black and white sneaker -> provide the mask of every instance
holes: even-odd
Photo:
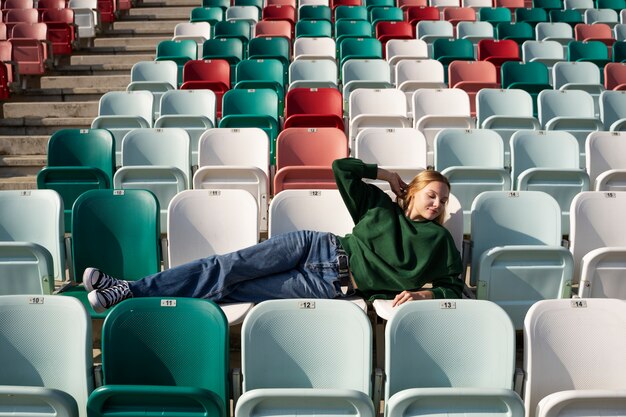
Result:
[[[84,270],[83,276],[83,283],[87,291],[106,289],[119,284],[123,281],[106,274],[100,270],[96,268],[89,267]]]
[[[97,313],[101,313],[120,302],[133,296],[127,281],[119,280],[119,284],[113,286],[105,289],[97,289],[89,292],[88,297],[91,306]]]

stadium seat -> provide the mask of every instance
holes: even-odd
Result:
[[[57,9],[44,9],[41,15],[41,21],[47,24],[47,38],[52,44],[52,50],[55,60],[60,56],[72,54],[77,40],[77,36],[74,22],[74,10],[67,8],[61,8]]]
[[[476,50],[478,42],[483,39],[494,39],[494,29],[492,24],[488,22],[474,21],[460,21],[456,27],[456,37],[460,39],[466,39],[471,40]]]
[[[47,416],[87,417],[86,409],[87,399],[94,386],[93,375],[92,330],[91,321],[84,309],[76,300],[54,295],[37,296],[33,295],[0,295],[0,320],[3,324],[0,328],[0,349],[3,353],[3,361],[0,413],[6,415],[17,414]],[[66,318],[72,319],[69,326]],[[65,354],[59,355],[59,350]]]
[[[175,90],[166,92],[161,98],[160,111],[160,117],[154,121],[154,128],[183,128],[189,136],[191,157],[191,166],[195,168],[198,164],[198,141],[203,132],[208,129],[214,128],[216,124],[216,97],[214,91],[201,89],[197,90]]]
[[[196,40],[186,39],[180,40],[163,40],[157,44],[155,61],[171,61],[175,62],[178,68],[178,85],[182,84],[182,76],[184,64],[189,61],[198,59],[198,46]]]
[[[568,43],[567,54],[568,61],[583,62],[592,62],[601,68],[605,65],[610,62],[609,52],[610,50],[603,42],[596,40],[591,40],[587,41],[573,41]]]
[[[489,22],[495,27],[500,23],[512,21],[512,15],[511,10],[506,7],[483,7],[478,10],[478,20],[483,21]]]
[[[626,41],[621,41],[619,42],[615,42],[612,47],[612,61],[615,62],[626,62]]]
[[[523,129],[538,130],[542,128],[538,120],[533,114],[533,102],[530,94],[523,90],[513,89],[484,89],[479,91],[476,97],[477,115],[477,126],[483,129],[488,129],[493,130],[499,134],[503,140],[504,150],[505,166],[510,166],[510,137],[518,130]]]
[[[427,413],[444,413],[451,416],[460,416],[475,412],[493,415],[520,417],[524,415],[522,400],[513,390],[515,347],[515,333],[511,322],[503,310],[492,302],[471,300],[424,300],[418,303],[410,302],[395,308],[386,326],[385,335],[385,417],[396,417]],[[489,355],[473,354],[473,360],[456,362],[456,366],[448,366],[463,352],[484,352],[488,345]],[[444,327],[452,332],[443,331]]]
[[[196,41],[197,45],[197,51],[201,51],[204,41],[210,39],[212,30],[210,23],[206,22],[192,22],[189,21],[176,24],[172,40],[179,40],[188,39]]]
[[[539,121],[545,130],[563,130],[567,131],[575,136],[579,142],[581,166],[585,162],[584,143],[588,134],[594,131],[599,131],[604,130],[604,126],[599,118],[595,116],[593,99],[590,94],[582,90],[543,90],[538,97]]]
[[[364,38],[372,36],[372,29],[371,24],[367,19],[363,20],[358,19],[337,19],[336,17],[334,29],[334,37],[338,53],[343,40],[349,38]]]
[[[434,168],[448,177],[456,198],[459,200],[463,213],[464,234],[470,234],[471,228],[471,214],[472,204],[477,195],[485,191],[503,191],[511,189],[511,182],[508,172],[505,167],[503,145],[502,140],[496,132],[484,129],[442,129],[436,137],[434,143]]]
[[[600,96],[600,119],[604,125],[606,131],[622,131],[626,130],[626,93],[622,91],[603,91]]]
[[[65,281],[65,252],[63,244],[64,230],[63,203],[59,195],[54,190],[3,190],[0,194],[0,207],[3,213],[0,223],[0,295],[21,294],[52,294],[55,288],[55,280]]]
[[[224,20],[224,11],[221,7],[215,6],[211,6],[207,7],[195,7],[191,10],[190,15],[189,22],[206,22],[210,24],[212,28],[211,29],[213,34],[214,29],[214,25],[218,22]]]
[[[326,20],[299,20],[295,25],[295,35],[296,39],[303,37],[315,37],[319,38],[326,37],[331,38],[332,34],[332,25],[330,21]]]
[[[427,165],[426,156],[427,151],[426,146],[426,140],[420,132],[412,128],[391,128],[369,127],[362,130],[357,134],[353,151],[354,157],[362,160],[367,163],[375,163],[379,166],[388,168],[395,171],[424,169]],[[415,174],[404,180],[411,180]]]
[[[288,39],[281,37],[257,37],[250,40],[248,44],[248,59],[275,59],[281,62],[282,66],[283,66],[284,76],[283,84],[286,84],[288,77],[288,68],[291,58],[291,45]]]
[[[615,359],[615,352],[626,347],[626,340],[624,333],[620,331],[626,323],[626,303],[620,300],[575,299],[571,300],[548,300],[538,303],[529,310],[524,325],[524,369],[525,373],[524,402],[528,417],[567,415],[573,412],[583,412],[591,414],[618,413],[623,410],[624,386],[622,378],[625,363]],[[596,352],[581,363],[578,352],[591,350]],[[577,342],[573,345],[569,339],[574,331]]]
[[[333,10],[334,17],[334,21],[337,22],[341,20],[368,20],[367,10],[364,5],[350,5],[341,4],[330,8]]]
[[[476,117],[476,96],[479,91],[485,88],[499,88],[500,84],[497,81],[496,67],[488,61],[469,61],[457,60],[450,63],[448,69],[448,83],[450,88],[458,88],[464,90],[468,95],[470,103],[470,116]]]
[[[451,22],[439,20],[422,20],[416,23],[416,38],[422,40],[427,43],[429,54],[429,56],[434,58],[434,42],[438,39],[454,39],[454,28]]]
[[[407,59],[427,59],[428,57],[427,45],[424,41],[417,39],[390,39],[385,46],[385,58],[388,62],[390,67],[391,80],[395,85],[395,68],[399,61]]]
[[[294,50],[293,55],[293,60],[304,59],[336,59],[336,44],[334,39],[330,37],[297,37],[294,42],[293,47]]]
[[[213,91],[215,98],[215,115],[218,120],[222,115],[222,98],[225,92],[230,89],[231,81],[231,67],[227,60],[221,59],[204,59],[202,60],[192,60],[187,62],[183,68],[183,82],[180,87],[181,90],[206,89]]]
[[[51,47],[47,42],[47,25],[41,22],[33,23],[19,22],[13,26],[9,40],[12,46],[12,51],[13,61],[17,63],[17,68],[20,75],[43,75],[52,65],[52,57],[53,55]]]
[[[476,11],[474,8],[468,7],[461,7],[457,6],[455,7],[444,7],[442,11],[442,15],[443,19],[452,23],[455,28],[459,22],[464,21],[477,21]]]
[[[622,132],[604,132],[592,132],[588,137],[586,141],[586,170],[589,175],[591,188],[596,191],[626,191],[624,182],[626,179],[626,160],[624,160],[624,155],[623,148],[625,143],[622,139],[626,137],[626,133]]]
[[[251,32],[252,28],[251,24],[246,20],[225,20],[216,23],[214,29],[214,39],[227,38],[234,38],[238,39],[242,42],[244,50],[247,50],[247,42],[253,37]]]
[[[184,413],[194,416],[207,415],[226,417],[228,406],[228,383],[229,353],[228,324],[221,309],[209,300],[189,298],[167,298],[148,297],[127,299],[114,308],[103,326],[102,345],[103,369],[103,385],[95,389],[89,397],[88,405],[89,415],[101,417],[117,412],[131,413],[139,407],[147,415],[175,416]]]
[[[74,11],[75,21],[78,38],[81,42],[82,46],[89,46],[93,45],[94,39],[101,24],[98,12],[97,0],[69,0],[66,5]]]
[[[414,6],[410,6],[405,9],[406,19],[412,26],[414,26],[421,21],[437,21],[441,19],[441,13],[437,7],[428,5],[418,5]]]
[[[615,41],[611,27],[605,23],[597,22],[595,23],[585,23],[577,24],[574,28],[575,39],[579,41],[595,41],[604,43],[606,47],[610,47]]]
[[[358,59],[362,60],[367,59],[373,60],[375,59],[383,59],[383,47],[381,41],[375,38],[361,38],[349,37],[337,42],[339,48],[338,61],[339,68],[340,67],[349,60]]]
[[[288,90],[299,88],[338,88],[338,70],[337,65],[334,59],[330,59],[323,57],[317,57],[313,59],[298,59],[293,61],[289,66],[289,83]]]
[[[92,120],[91,129],[107,129],[113,134],[115,143],[116,161],[118,167],[121,163],[121,145],[124,135],[129,131],[136,128],[144,128],[151,127],[153,122],[153,95],[147,91],[113,91],[105,93],[100,99],[99,103],[98,116]]]
[[[544,22],[548,22],[549,20],[548,14],[546,10],[542,8],[533,7],[529,8],[517,8],[514,13],[516,22],[525,22],[531,25],[533,32],[538,23]]]
[[[404,92],[407,100],[409,116],[413,114],[412,96],[416,90],[426,88],[442,89],[447,87],[445,80],[444,67],[442,63],[436,60],[427,58],[421,59],[408,59],[399,61],[396,66],[395,71],[395,84],[397,89]]]
[[[583,17],[586,24],[590,24],[601,23],[607,25],[612,30],[615,25],[619,23],[619,16],[617,11],[613,9],[607,8],[592,8],[586,9],[583,13]]]
[[[326,4],[307,4],[301,2],[298,8],[298,21],[302,21],[311,20],[316,21],[325,20],[331,23],[332,19],[332,11],[326,2]]]
[[[80,194],[90,189],[103,189],[112,188],[115,165],[115,146],[113,134],[104,129],[61,129],[52,134],[48,142],[47,153],[47,165],[37,173],[37,188],[54,190],[60,195],[63,201],[64,217],[64,232],[71,233],[71,218],[73,204]]]
[[[242,128],[238,129],[211,129],[206,131],[199,140],[199,167],[193,177],[193,189],[244,189],[254,196],[258,207],[258,216],[259,232],[267,232],[267,215],[270,193],[269,148],[269,141],[266,133],[258,128]]]
[[[360,307],[346,300],[304,299],[292,300],[270,300],[258,304],[246,315],[242,329],[242,365],[243,393],[236,403],[235,414],[241,417],[259,416],[269,414],[280,415],[293,413],[294,408],[307,415],[331,413],[340,416],[374,417],[375,411],[371,396],[372,358],[372,333],[369,319]],[[270,323],[273,331],[266,331]]]
[[[230,65],[230,84],[234,86],[235,76],[235,68],[237,63],[244,59],[245,52],[247,47],[242,40],[236,37],[223,37],[210,39],[204,42],[202,50],[202,59],[207,60],[226,60]]]
[[[284,128],[295,127],[333,127],[344,131],[343,112],[343,100],[340,92],[334,88],[295,88],[288,91],[285,100],[285,113]]]
[[[384,89],[393,87],[390,80],[390,71],[388,62],[383,59],[348,59],[341,69],[343,90],[342,88],[342,95],[344,103],[344,114],[349,114],[349,110],[350,96],[351,92],[359,88],[365,88]]]
[[[130,73],[130,81],[126,89],[128,91],[149,91],[153,96],[153,120],[156,120],[160,114],[160,106],[161,98],[165,92],[177,89],[179,84],[178,79],[178,65],[173,61],[140,61],[132,65]]]
[[[563,47],[563,56],[567,57],[567,46],[569,42],[575,40],[572,26],[565,22],[554,22],[541,22],[536,25],[535,30],[536,40],[539,41],[549,40],[558,42]]]
[[[584,23],[584,20],[582,14],[579,10],[571,9],[566,9],[562,10],[552,10],[549,12],[550,22],[560,22],[565,23],[569,25],[573,28],[578,24]]]
[[[561,222],[562,235],[569,236],[570,212],[570,206],[573,199],[580,192],[589,191],[590,187],[589,176],[580,164],[579,151],[579,145],[575,137],[564,131],[536,131],[520,130],[511,136],[511,174],[513,189],[520,191],[528,190],[545,192],[551,195],[558,203],[562,213]]]
[[[282,130],[276,141],[276,173],[274,177],[274,183],[273,191],[275,195],[286,189],[302,189],[337,188],[331,168],[332,162],[336,159],[347,157],[349,153],[348,140],[344,132],[335,128],[289,128]]]
[[[470,129],[475,127],[475,122],[471,116],[469,97],[467,93],[460,89],[419,89],[413,94],[412,103],[414,127],[423,133],[426,138],[428,147],[428,162],[429,166],[433,165],[434,157],[433,159],[434,142],[436,134],[442,129],[447,128],[453,128]]]
[[[534,8],[541,8],[545,10],[549,13],[552,10],[558,10],[563,9],[563,0],[532,0],[532,4]]]
[[[501,78],[502,88],[511,89],[520,89],[526,91],[531,97],[533,101],[533,111],[534,117],[538,115],[537,97],[540,91],[553,88],[550,79],[548,68],[544,63],[540,62],[507,61],[502,64],[501,69]]]
[[[386,44],[391,40],[401,40],[399,39],[412,40],[414,39],[414,28],[410,23],[403,21],[380,21],[375,25],[376,37],[381,43],[383,50],[383,57],[387,58],[385,54],[386,50]],[[398,9],[401,17],[402,15],[401,9]]]
[[[255,58],[251,59],[246,59],[239,62],[236,67],[235,84],[233,88],[238,89],[271,89],[275,91],[278,98],[278,111],[280,115],[284,112],[284,97],[285,93],[284,76],[284,69],[283,65],[279,60],[271,58],[266,58],[258,59]]]
[[[444,65],[444,78],[447,83],[448,81],[448,65],[454,61],[471,61],[475,60],[473,45],[471,41],[464,39],[448,38],[450,39],[436,39],[432,44],[432,58],[437,60]]]
[[[538,301],[545,299],[570,298],[574,263],[570,252],[561,246],[561,211],[556,200],[546,193],[538,191],[488,191],[477,196],[472,206],[471,223],[472,256],[470,281],[477,286],[476,298],[493,301],[499,305],[509,314],[516,330],[522,330],[524,318],[529,308]],[[533,218],[532,223],[525,220],[529,218]]]
[[[477,49],[477,60],[485,60],[493,63],[496,67],[498,77],[497,81],[501,83],[501,67],[504,62],[511,61],[517,61],[521,60],[520,48],[516,42],[512,40],[483,39],[478,42]]]
[[[604,68],[604,86],[606,90],[626,90],[626,63],[619,63],[616,62],[612,63],[608,63]]]
[[[553,81],[554,89],[561,90],[582,90],[588,93],[593,99],[594,111],[594,115],[599,118],[599,97],[604,88],[601,77],[602,72],[598,66],[592,62],[573,62],[563,61],[555,64],[553,68]]]
[[[536,40],[534,41],[526,41],[522,46],[522,59],[524,63],[535,62],[543,63],[548,68],[548,83],[552,85],[552,69],[555,63],[565,60],[564,50],[562,46],[559,42],[551,40]]]
[[[526,22],[501,22],[496,25],[496,39],[502,40],[506,40],[508,39],[513,40],[521,46],[526,41],[531,40],[535,40],[535,34],[532,26]]]
[[[291,23],[287,21],[283,20],[260,20],[255,26],[255,37],[282,37],[286,38],[291,42],[293,38],[292,29]]]

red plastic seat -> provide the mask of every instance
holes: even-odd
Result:
[[[448,21],[456,27],[456,24],[461,21],[477,21],[476,13],[475,9],[470,7],[445,7],[443,10],[443,19]]]
[[[296,10],[292,5],[271,4],[264,7],[262,11],[262,20],[285,20],[289,21],[293,26],[297,19]]]
[[[495,65],[497,72],[497,82],[500,83],[500,70],[502,63],[513,60],[514,61],[521,61],[519,46],[514,40],[505,40],[483,39],[478,42],[477,60],[482,61],[488,61]]]
[[[16,81],[14,74],[16,69],[13,64],[12,49],[12,44],[7,40],[0,40],[0,61],[6,66],[7,70],[7,84],[11,85],[10,84]]]
[[[280,5],[291,6],[295,8],[296,8],[296,0],[266,0],[265,2],[265,6],[272,5]]]
[[[405,19],[406,17],[406,12],[408,8],[418,6],[428,6],[428,1],[426,0],[398,0],[397,3],[398,7],[400,7],[405,13]]]
[[[7,40],[8,38],[8,32],[6,24],[4,22],[0,22],[0,40]]]
[[[329,0],[329,5],[333,11],[338,6],[344,5],[347,6],[362,6],[364,1],[360,0]]]
[[[39,13],[37,9],[30,8],[32,9],[10,9],[4,11],[4,21],[7,28],[7,32],[10,36],[13,27],[18,23],[24,22],[29,23],[35,23],[39,22]]]
[[[52,47],[54,55],[71,55],[73,51],[73,47],[76,37],[74,22],[74,11],[69,8],[61,8],[59,9],[45,9],[42,14],[42,22],[47,23],[48,33],[48,40],[52,43]]]
[[[512,13],[515,13],[515,9],[520,8],[525,8],[525,1],[523,0],[495,0],[494,5],[495,3],[495,7],[504,7],[510,9]]]
[[[458,88],[463,90],[468,94],[470,101],[470,110],[471,116],[475,117],[476,113],[475,97],[482,88],[500,88],[500,84],[497,80],[497,73],[495,65],[488,61],[466,61],[458,60],[450,63],[448,67],[448,80],[450,88]]]
[[[600,41],[604,43],[609,47],[613,45],[616,40],[613,35],[613,31],[609,25],[603,23],[585,24],[578,23],[574,28],[574,35],[576,40],[581,41]]]
[[[41,11],[45,10],[46,9],[55,9],[64,8],[68,5],[66,5],[66,0],[39,0],[37,4],[37,8]]]
[[[342,95],[336,88],[295,88],[288,91],[285,98],[285,117],[284,128],[297,127],[332,127],[344,131],[343,112],[343,104]]]
[[[291,42],[293,30],[290,22],[286,20],[262,20],[257,23],[255,27],[256,37],[285,37]]]
[[[419,21],[426,20],[440,20],[440,12],[438,8],[433,6],[410,6],[406,8],[406,19],[411,25],[415,26]]]
[[[48,49],[47,40],[47,27],[46,23],[16,23],[11,32],[10,40],[13,50],[12,52],[13,60],[18,63],[18,70],[20,74],[29,75],[41,75],[45,73],[51,53]]]
[[[604,68],[604,84],[606,90],[626,90],[626,63],[607,63]]]
[[[376,38],[381,42],[384,57],[386,43],[391,39],[415,39],[415,27],[407,21],[381,21],[376,24],[375,31]]]
[[[8,78],[8,69],[6,64],[0,61],[0,100],[5,100],[9,98],[10,94]]]
[[[332,162],[336,159],[349,156],[348,140],[343,130],[332,128],[289,128],[284,130],[277,136],[276,149],[276,173],[274,179],[274,195],[285,189],[332,189],[337,187],[331,169]]]
[[[5,0],[3,3],[2,8],[6,10],[11,9],[31,9],[35,6],[33,0]]]
[[[217,60],[191,60],[185,63],[183,70],[183,82],[180,89],[208,89],[214,91],[216,98],[216,116],[221,119],[222,111],[222,98],[225,92],[230,89],[230,64],[225,60],[215,59]]]
[[[97,0],[97,8],[99,12],[100,17],[100,21],[104,23],[111,23],[117,20],[117,0]]]

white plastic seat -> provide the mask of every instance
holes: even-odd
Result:
[[[626,388],[623,377],[626,370],[626,360],[618,353],[626,350],[626,303],[620,300],[608,299],[575,299],[571,300],[548,300],[539,302],[530,309],[524,323],[524,370],[526,375],[523,394],[527,417],[590,415],[622,415]],[[577,399],[578,404],[568,410],[572,401]],[[564,414],[557,414],[560,408]]]
[[[539,22],[535,27],[535,37],[537,41],[549,40],[558,42],[562,47],[564,56],[567,56],[567,44],[571,41],[575,40],[572,26],[565,22]]]
[[[596,191],[626,191],[626,140],[626,132],[593,132],[587,137],[586,144],[586,170],[590,178],[591,188]]]
[[[258,243],[258,212],[256,200],[249,192],[239,189],[198,189],[182,191],[172,198],[168,207],[167,227],[168,233],[168,253],[169,267],[175,267],[194,260],[217,254],[229,253]],[[241,323],[246,314],[252,307],[254,303],[221,303],[220,306],[223,310],[231,326]]]
[[[131,80],[126,89],[128,91],[149,91],[153,96],[153,120],[156,120],[160,114],[160,104],[161,98],[165,92],[175,90],[178,85],[178,66],[174,61],[166,60],[164,61],[142,61],[135,63],[131,69]]]
[[[429,165],[433,165],[434,138],[441,129],[448,128],[456,128],[471,129],[475,127],[475,122],[470,113],[470,104],[468,95],[464,90],[452,88],[454,89],[419,89],[413,94],[412,103],[414,127],[422,132],[426,138],[428,147],[428,161]]]
[[[624,23],[618,23],[613,27],[614,37],[616,41],[625,41],[626,39],[626,24]]]
[[[603,91],[600,95],[599,101],[600,113],[600,118],[606,130],[611,131],[626,131],[626,91],[617,91],[611,90],[609,91]]]
[[[210,90],[200,89],[192,89],[188,90],[175,90],[166,92],[161,98],[159,118],[154,121],[154,128],[182,128],[189,134],[191,151],[191,162],[192,166],[198,166],[198,142],[201,135],[208,129],[214,128],[216,124],[216,97],[214,92]]]
[[[342,75],[342,92],[344,103],[344,114],[348,115],[349,111],[350,93],[358,88],[366,88],[381,89],[392,88],[389,65],[387,61],[383,59],[348,59],[343,65],[341,69]]]
[[[425,58],[423,59],[413,59],[401,60],[396,64],[395,73],[395,83],[397,88],[405,93],[408,107],[408,113],[412,118],[412,97],[414,92],[421,88],[431,88],[440,89],[449,87],[445,81],[444,67],[439,61],[432,59]]]
[[[313,59],[304,59],[294,60],[289,66],[289,85],[288,89],[299,88],[338,88],[338,78],[337,65],[335,60],[329,58],[321,57]]]
[[[97,0],[69,0],[67,7],[72,9],[74,12],[74,23],[77,28],[77,34],[79,39],[87,39],[87,42],[90,46],[93,42],[93,38],[96,38],[97,31],[100,26],[100,15],[98,11],[98,7]]]
[[[583,15],[585,23],[590,24],[597,23],[601,23],[609,25],[612,28],[619,23],[619,15],[615,10],[606,8],[598,8],[593,7],[585,10]]]
[[[270,300],[258,304],[245,317],[242,329],[242,360],[243,394],[236,402],[235,414],[240,417],[247,417],[273,415],[277,416],[314,415],[372,417],[376,415],[371,396],[372,356],[372,341],[371,326],[367,316],[358,306],[344,300],[308,299],[290,299],[286,300]]]
[[[480,40],[485,39],[494,39],[494,29],[492,23],[485,21],[461,21],[457,23],[456,30],[456,37],[459,39],[466,39],[471,41],[474,47],[474,56],[477,56],[477,45]],[[492,5],[490,4],[484,7],[492,7]],[[472,8],[476,6],[468,6]]]
[[[510,166],[510,137],[517,131],[522,129],[537,130],[541,129],[539,122],[533,114],[533,100],[529,93],[524,90],[518,89],[481,89],[476,96],[477,124],[480,128],[493,130],[501,136],[503,141],[505,162],[505,166]]]
[[[394,88],[380,89],[357,88],[350,93],[349,118],[349,132],[350,148],[354,150],[355,144],[354,142],[357,135],[362,129],[371,127],[402,128],[411,127],[411,123],[407,116],[407,106],[405,96],[403,92]]]
[[[393,170],[395,168],[419,168],[423,169],[427,166],[426,155],[426,141],[423,135],[418,131],[412,128],[385,128],[372,127],[364,129],[356,136],[354,150],[354,157],[362,160],[367,163],[375,163],[382,167],[386,167]]]
[[[581,193],[573,200],[571,208],[570,249],[573,255],[575,268],[574,283],[579,283],[579,295],[586,297],[601,297],[626,299],[626,282],[623,277],[626,270],[626,237],[624,225],[621,219],[626,202],[626,192],[622,191],[611,192],[592,191]]]
[[[55,287],[55,280],[66,281],[65,272],[65,253],[63,243],[65,227],[63,202],[57,192],[50,190],[5,190],[0,193],[0,249],[0,295],[15,294],[51,294]]]
[[[511,181],[504,164],[504,156],[502,139],[496,132],[486,129],[442,129],[436,137],[434,143],[434,168],[443,173],[450,181],[454,195],[458,198],[462,208],[463,214],[464,234],[469,234],[471,230],[471,211],[473,200],[483,191],[503,191],[511,189]]]
[[[454,38],[454,28],[451,22],[443,20],[432,21],[428,20],[421,20],[416,25],[416,38],[425,41],[428,46],[428,55],[432,57],[433,55],[433,42],[437,39],[450,39]]]
[[[477,285],[477,298],[493,301],[502,307],[509,315],[516,329],[521,331],[524,318],[529,308],[540,299],[570,298],[573,267],[572,254],[565,248],[561,246],[561,211],[555,199],[546,193],[538,191],[521,191],[517,192],[489,191],[477,196],[473,203],[471,225],[472,254],[471,283]]]
[[[198,147],[199,151],[199,167],[193,177],[193,189],[223,189],[227,188],[242,189],[247,191],[254,196],[258,206],[259,232],[266,232],[268,227],[269,183],[269,140],[266,133],[262,129],[256,128],[241,128],[237,129],[220,128],[207,130],[200,138]]]
[[[564,130],[574,135],[577,139],[579,144],[581,166],[585,162],[585,149],[584,145],[587,135],[592,132],[604,130],[604,127],[599,118],[595,117],[595,113],[593,99],[590,94],[585,91],[573,89],[574,90],[544,90],[539,93],[538,98],[538,110],[539,120],[542,126],[546,130]]]
[[[595,6],[593,0],[563,0],[563,10],[576,10],[581,11],[581,13],[590,8],[594,8]]]
[[[563,46],[558,42],[554,40],[549,40],[533,40],[525,41],[522,45],[522,57],[524,62],[540,62],[546,65],[548,69],[549,79],[550,84],[553,84],[552,73],[552,69],[557,62],[564,61],[566,58],[563,50]]]
[[[601,72],[598,66],[592,62],[573,62],[564,61],[555,63],[552,69],[552,77],[554,89],[561,90],[566,90],[573,89],[586,91],[592,96],[594,104],[594,114],[597,119],[600,115],[599,104],[599,99],[601,92],[605,90],[601,80]]]
[[[300,37],[295,39],[293,46],[294,50],[294,60],[305,59],[328,59],[335,60],[336,56],[336,46],[334,38],[324,37]]]
[[[196,41],[198,45],[198,51],[202,51],[203,42],[211,38],[211,31],[212,29],[210,23],[206,22],[182,22],[177,24],[174,29],[174,35],[172,40],[190,39]],[[201,59],[201,56],[197,57]]]
[[[2,354],[2,375],[0,387],[0,415],[35,415],[43,417],[65,416],[70,417],[87,417],[86,403],[89,395],[93,389],[93,364],[91,320],[80,302],[74,298],[57,295],[2,295],[0,299],[0,350]]]
[[[520,130],[511,137],[511,174],[513,189],[520,191],[527,190],[542,191],[551,195],[558,202],[562,215],[561,222],[563,236],[569,235],[569,211],[572,200],[578,193],[589,190],[589,177],[585,171],[580,165],[579,154],[579,145],[575,137],[564,131],[538,131]]]
[[[397,307],[386,326],[385,341],[385,417],[432,415],[465,416],[469,414],[520,417],[524,415],[523,400],[512,390],[515,358],[515,334],[511,321],[503,310],[493,303],[487,301],[467,300],[425,300],[418,302],[409,302]]]
[[[99,106],[98,115],[92,122],[91,129],[100,128],[109,130],[113,135],[115,140],[116,160],[117,166],[121,165],[121,146],[124,135],[134,128],[147,128],[152,127],[153,119],[153,95],[147,91],[112,91],[104,94],[99,101]]]
[[[190,187],[191,168],[189,135],[184,129],[176,128],[165,128],[161,129],[134,129],[125,136],[122,143],[121,167],[115,172],[113,180],[114,188],[119,189],[148,189],[156,196],[160,207],[160,217],[161,233],[166,234],[167,216],[167,207],[172,198],[178,193]]]
[[[392,83],[396,85],[395,74],[395,67],[399,61],[407,59],[428,59],[428,49],[425,41],[418,39],[391,39],[385,43],[385,59],[389,62],[391,79]]]

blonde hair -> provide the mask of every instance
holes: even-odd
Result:
[[[433,182],[440,182],[445,184],[450,191],[451,187],[449,181],[444,175],[437,171],[430,169],[422,171],[414,177],[412,181],[408,185],[406,190],[403,196],[397,198],[397,203],[405,212],[410,205],[416,193],[423,189],[429,184]],[[437,223],[442,224],[445,217],[446,211],[444,210],[435,220]]]

